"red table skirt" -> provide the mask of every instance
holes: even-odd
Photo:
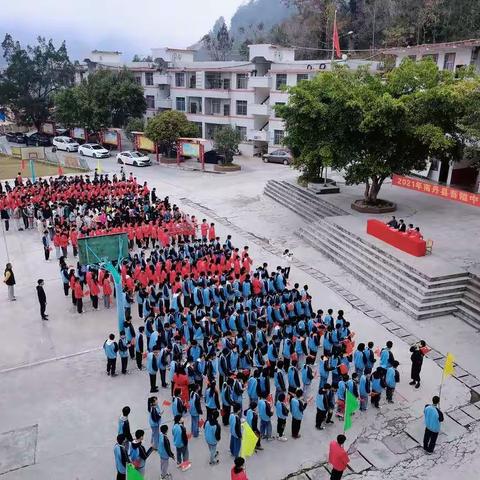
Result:
[[[401,250],[405,252],[418,257],[426,255],[426,241],[414,236],[403,233],[391,228],[384,223],[376,219],[369,219],[367,222],[367,233]]]

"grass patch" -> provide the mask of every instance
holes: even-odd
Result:
[[[18,172],[21,172],[23,177],[29,177],[30,173],[29,160],[24,161],[25,167],[23,172],[21,168],[22,164],[22,160],[18,158],[0,153],[0,179],[3,180],[13,179],[17,176]],[[58,166],[39,161],[35,161],[35,171],[36,177],[40,177],[58,175]],[[77,173],[87,173],[77,169],[62,166],[64,174]]]

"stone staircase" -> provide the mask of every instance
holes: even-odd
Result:
[[[264,194],[289,209],[293,211],[306,220],[312,221],[331,216],[349,215],[349,213],[319,198],[319,196],[307,190],[307,189],[286,181],[281,181],[271,180],[267,182],[264,190]]]
[[[480,281],[465,271],[433,277],[413,268],[399,259],[334,222],[333,219],[325,218],[299,230],[297,234],[308,243],[361,280],[388,301],[418,320],[450,314],[454,314],[478,328],[480,324]]]

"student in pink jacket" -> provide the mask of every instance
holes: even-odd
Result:
[[[332,465],[332,470],[330,480],[341,480],[343,473],[347,467],[349,462],[349,457],[346,451],[344,450],[343,445],[345,443],[346,439],[345,435],[339,434],[336,440],[330,442],[328,462]]]

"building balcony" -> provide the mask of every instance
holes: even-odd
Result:
[[[268,131],[266,130],[254,130],[250,129],[247,133],[247,140],[266,141],[268,141]]]
[[[154,84],[159,85],[166,85],[170,84],[169,74],[154,73]]]
[[[249,114],[259,116],[270,116],[270,105],[266,104],[248,104],[248,110]]]
[[[270,88],[270,77],[268,76],[250,76],[248,80],[248,87],[251,88]]]
[[[171,98],[159,98],[161,99],[157,99],[156,104],[157,104],[157,108],[167,109],[171,109],[172,107],[172,102]]]

